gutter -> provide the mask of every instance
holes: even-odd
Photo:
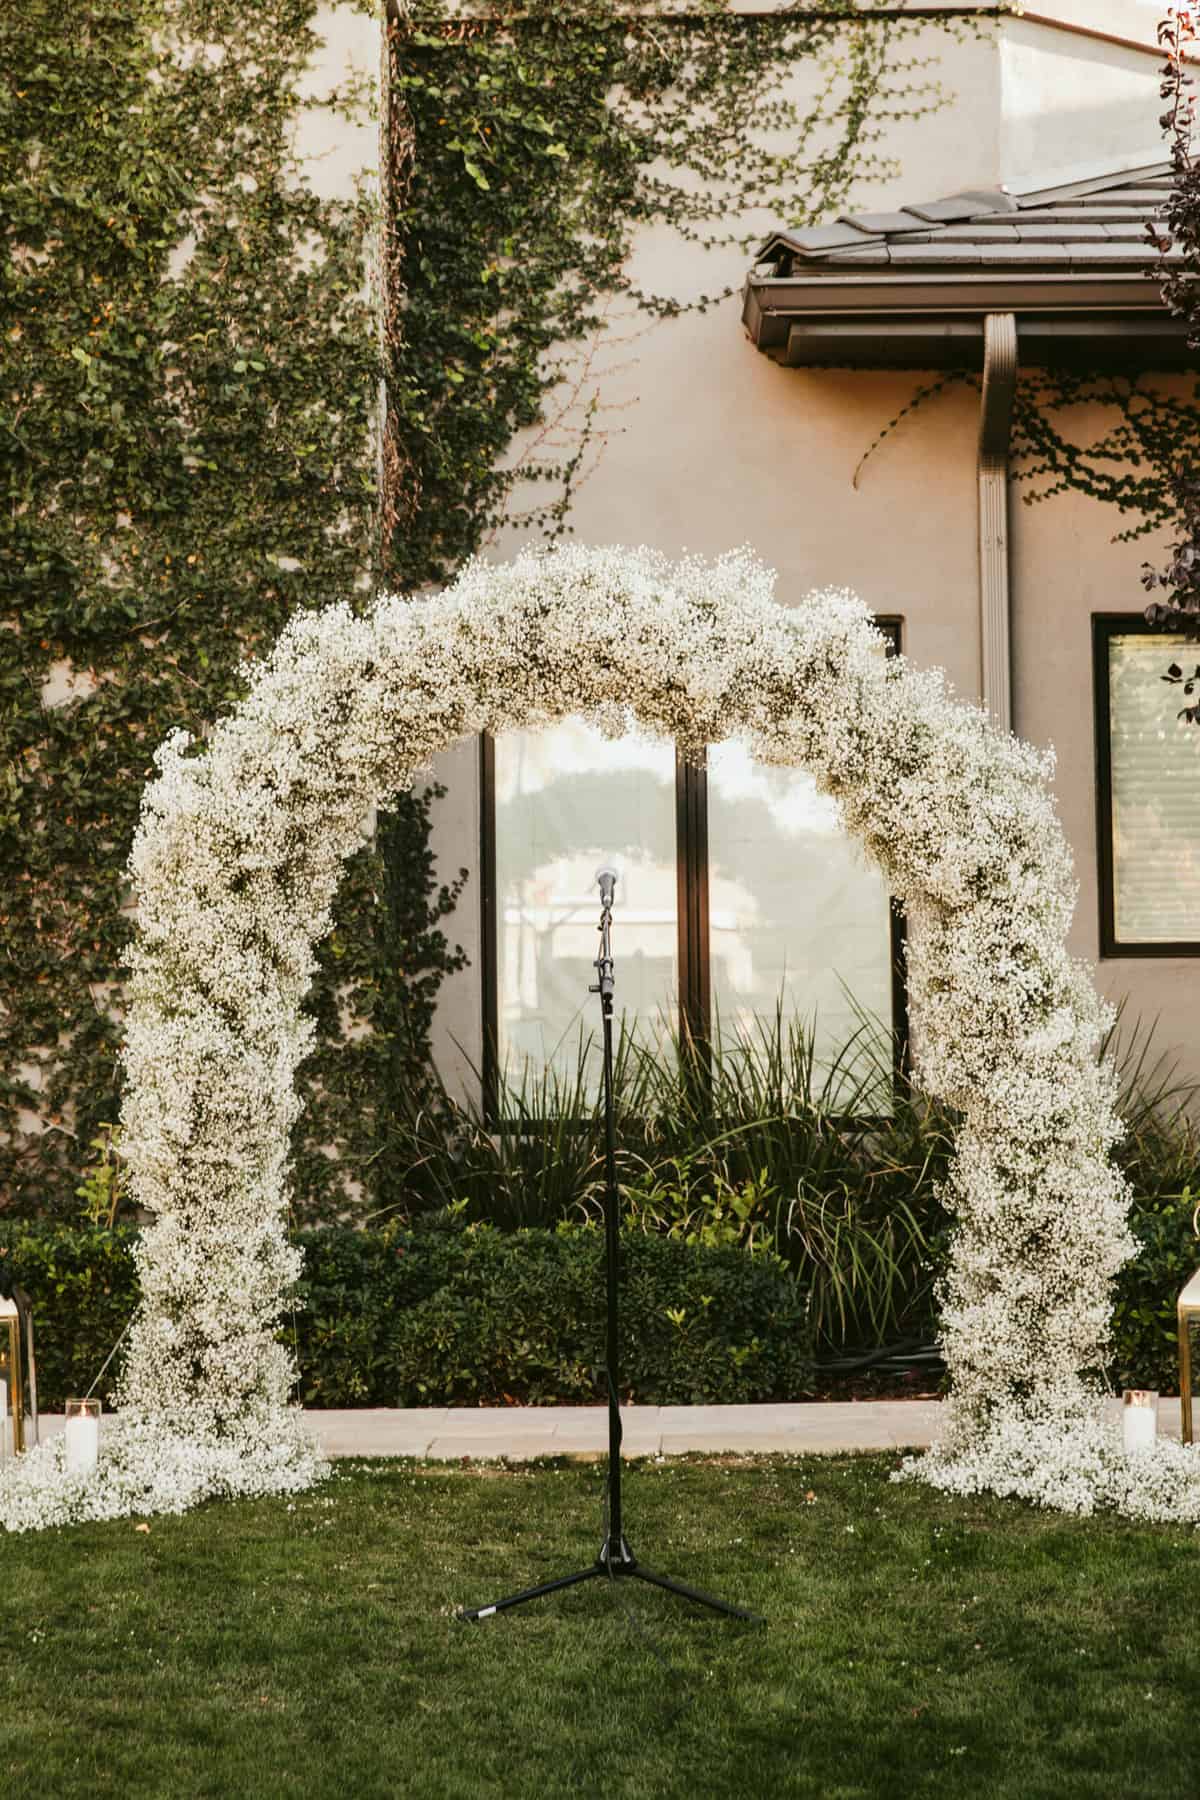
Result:
[[[873,307],[890,312],[919,311],[955,312],[966,309],[981,315],[997,310],[1028,310],[1035,307],[1076,311],[1111,306],[1131,307],[1150,314],[1164,310],[1156,287],[1147,278],[1150,260],[1145,258],[1126,271],[1090,274],[1068,268],[1049,272],[957,271],[943,268],[901,273],[888,264],[870,272],[824,273],[813,276],[757,276],[752,272],[745,287],[764,317],[782,314],[854,312]],[[1081,253],[1080,264],[1096,260]]]
[[[781,277],[751,273],[743,291],[743,324],[755,347],[785,367],[826,366],[872,368],[980,368],[984,356],[985,320],[996,314],[1012,314],[1019,322],[1022,363],[1032,366],[1140,367],[1162,371],[1195,368],[1183,322],[1167,313],[1143,266],[1112,273],[1001,271],[872,272]]]
[[[1012,730],[1011,605],[1008,493],[1011,425],[1018,366],[1076,366],[1093,371],[1110,362],[1115,369],[1195,367],[1183,323],[1165,312],[1156,286],[1140,268],[1118,274],[960,272],[823,275],[809,278],[750,275],[744,293],[743,321],[757,347],[786,367],[982,369],[977,461],[980,659],[980,692],[984,706],[1002,731]]]
[[[1010,433],[1018,363],[1017,323],[1013,312],[989,314],[983,322],[983,371],[978,446],[978,540],[982,702],[997,725],[1006,732],[1012,730],[1011,628],[1008,493]]]

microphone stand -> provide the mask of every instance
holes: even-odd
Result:
[[[619,1387],[619,1322],[620,1226],[613,1096],[613,1011],[614,977],[610,938],[614,875],[606,869],[598,877],[601,887],[600,948],[594,964],[599,979],[588,990],[601,998],[603,1039],[603,1082],[605,1125],[605,1193],[604,1202],[607,1304],[606,1371],[609,1423],[606,1530],[596,1560],[579,1571],[521,1590],[486,1606],[461,1610],[459,1619],[473,1622],[598,1577],[633,1577],[727,1616],[758,1624],[764,1621],[752,1612],[650,1570],[636,1560],[623,1531],[621,1485],[621,1425]]]

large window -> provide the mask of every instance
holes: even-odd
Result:
[[[646,1038],[675,1029],[679,983],[676,845],[676,755],[671,742],[638,734],[610,740],[580,719],[570,718],[545,731],[507,733],[485,746],[485,783],[494,820],[491,855],[489,955],[495,983],[485,1035],[494,1041],[497,1063],[519,1082],[522,1070],[551,1068],[568,1083],[596,1026],[596,1002],[588,998],[597,950],[598,894],[594,873],[607,860],[618,868],[619,1006],[624,1024]]]
[[[1197,647],[1178,637],[1147,630],[1140,614],[1097,615],[1094,626],[1101,955],[1200,955],[1200,731],[1175,719],[1182,702],[1161,679],[1174,658],[1192,668],[1198,660]]]
[[[510,1083],[548,1070],[572,1082],[584,1046],[598,1034],[598,1006],[588,992],[597,943],[596,866],[610,859],[620,871],[614,922],[618,1009],[624,1026],[650,1044],[682,1027],[700,1040],[725,1043],[755,1032],[759,1020],[802,1018],[814,1033],[818,1059],[832,1061],[859,1028],[862,1012],[889,1025],[899,1047],[905,1032],[900,964],[902,923],[881,876],[841,828],[835,808],[805,772],[759,765],[739,741],[709,746],[705,769],[682,762],[671,743],[637,734],[610,740],[577,718],[540,732],[511,732],[483,742],[484,1076],[491,1097],[501,1069]],[[890,652],[899,649],[899,624],[883,622]]]

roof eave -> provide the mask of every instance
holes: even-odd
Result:
[[[744,289],[743,324],[758,349],[788,366],[937,367],[969,365],[980,361],[984,318],[991,313],[1013,313],[1017,319],[1020,360],[1023,364],[1105,362],[1169,369],[1195,366],[1183,322],[1167,312],[1154,285],[1142,271],[1039,273],[987,270],[978,271],[831,274],[749,278]]]

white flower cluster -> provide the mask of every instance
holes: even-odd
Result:
[[[322,1466],[289,1399],[295,1369],[275,1334],[300,1262],[285,1238],[288,1138],[297,1110],[294,1076],[312,1038],[301,1008],[344,861],[360,843],[363,817],[410,784],[436,751],[467,733],[504,731],[582,712],[611,725],[625,715],[688,745],[743,735],[763,760],[810,769],[906,905],[920,1081],[964,1118],[949,1187],[958,1222],[943,1319],[953,1392],[949,1435],[918,1472],[955,1492],[989,1488],[1080,1511],[1104,1502],[1147,1517],[1200,1518],[1200,1456],[1169,1446],[1126,1463],[1091,1371],[1103,1362],[1113,1277],[1131,1251],[1125,1186],[1108,1158],[1117,1130],[1111,1081],[1094,1054],[1107,1018],[1086,973],[1063,948],[1074,896],[1069,860],[1039,758],[947,694],[942,677],[882,656],[864,605],[847,592],[819,593],[793,609],[775,603],[772,576],[747,554],[671,563],[646,550],[564,548],[495,567],[473,562],[446,592],[415,603],[384,595],[364,617],[342,606],[296,618],[252,678],[248,699],[200,745],[177,733],[161,749],[130,862],[140,901],[128,1002],[124,1144],[136,1201],[155,1215],[137,1253],[144,1302],[131,1335],[120,1413],[94,1477],[67,1478],[51,1445],[0,1477],[0,1524],[12,1529],[189,1505],[206,1496],[288,1491],[318,1477]]]

